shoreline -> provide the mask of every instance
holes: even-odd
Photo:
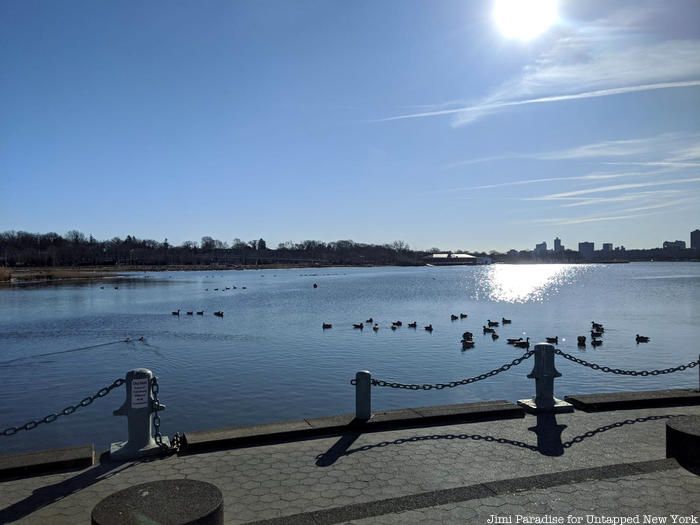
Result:
[[[272,264],[263,266],[249,265],[159,265],[149,266],[133,265],[116,267],[112,266],[56,267],[12,268],[0,268],[0,287],[89,282],[97,280],[129,278],[128,274],[154,272],[183,271],[221,271],[261,269],[326,268],[334,265],[306,265]]]
[[[376,265],[372,264],[340,265],[313,263],[315,264],[292,264],[281,263],[265,265],[241,265],[227,264],[205,265],[143,265],[105,266],[61,267],[42,267],[0,268],[0,287],[89,282],[97,280],[109,280],[130,278],[129,274],[138,273],[181,271],[232,271],[255,270],[297,269],[320,268],[364,268],[384,266],[409,267],[421,267],[425,264],[408,265]],[[630,261],[617,261],[590,261],[570,263],[536,262],[498,262],[492,264],[510,264],[514,265],[529,264],[573,264],[577,265],[588,264],[630,264]],[[700,262],[700,261],[635,261],[633,262]],[[472,266],[470,265],[437,265],[433,267],[450,266]]]

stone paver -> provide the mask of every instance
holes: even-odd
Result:
[[[665,457],[665,415],[700,414],[700,407],[682,407],[587,414],[579,412],[548,417],[517,419],[336,437],[179,457],[116,466],[106,463],[84,471],[31,478],[0,483],[0,523],[67,523],[88,522],[91,509],[105,496],[135,484],[162,479],[186,478],[212,482],[223,492],[227,524],[267,519],[513,478],[615,464],[657,460]],[[520,508],[543,509],[541,513],[569,513],[596,505],[633,507],[636,502],[662,509],[660,497],[645,497],[645,484],[677,487],[656,491],[668,505],[684,508],[687,490],[697,490],[698,484],[677,484],[668,480],[698,479],[682,469],[625,477],[618,482],[635,487],[624,497],[610,498],[610,481],[591,481],[591,488],[582,489],[581,509],[574,505],[571,487],[587,486],[581,483],[463,502],[371,518],[371,523],[402,518],[419,520],[419,513],[437,512],[421,519],[431,521],[468,522],[493,513],[486,510],[505,506],[513,512]],[[555,438],[561,431],[561,442]]]
[[[563,523],[593,523],[592,518],[606,518],[619,517],[635,520],[639,523],[645,523],[645,516],[649,516],[647,523],[664,523],[663,521],[650,521],[654,517],[666,518],[666,523],[674,524],[672,516],[691,517],[688,522],[678,518],[675,523],[684,523],[700,522],[700,477],[682,469],[673,469],[665,471],[600,481],[584,482],[502,496],[467,501],[345,522],[354,525],[384,524],[389,525],[403,524],[448,523],[472,523],[476,524],[507,523],[525,523],[525,517],[537,517],[544,519],[561,518]]]

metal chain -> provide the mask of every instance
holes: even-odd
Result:
[[[154,400],[154,411],[153,424],[155,432],[155,440],[160,449],[167,452],[175,452],[179,450],[180,444],[180,436],[178,432],[173,439],[173,446],[169,446],[163,442],[162,434],[160,429],[161,423],[159,412],[160,405],[158,396],[159,390],[159,384],[156,376],[153,376],[151,383],[151,389]]]
[[[430,390],[435,389],[440,390],[446,388],[452,388],[473,383],[491,377],[508,370],[512,367],[518,365],[529,358],[534,354],[534,350],[530,350],[518,358],[509,363],[505,364],[500,367],[480,375],[464,379],[447,383],[427,384],[404,384],[396,382],[391,382],[375,379],[371,381],[372,386],[414,390]],[[351,384],[356,384],[356,380],[352,379]]]
[[[600,371],[607,373],[611,373],[619,375],[636,376],[662,375],[684,370],[698,366],[700,362],[700,360],[692,361],[690,363],[671,368],[652,370],[644,370],[640,371],[632,370],[625,370],[617,368],[611,368],[607,366],[603,366],[593,363],[588,362],[584,360],[564,352],[558,349],[555,349],[555,353],[560,355],[566,359],[575,363]]]
[[[110,385],[101,389],[92,396],[88,396],[75,405],[70,405],[59,412],[50,414],[39,420],[31,420],[23,425],[18,427],[9,427],[0,432],[0,436],[11,436],[22,430],[28,431],[33,429],[42,424],[52,423],[61,416],[66,416],[72,414],[79,408],[88,406],[97,399],[106,396],[114,389],[124,384],[126,380],[119,378]]]

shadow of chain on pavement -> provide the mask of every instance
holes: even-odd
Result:
[[[457,441],[462,440],[482,441],[492,443],[508,445],[536,452],[546,456],[560,456],[564,454],[566,449],[604,432],[630,425],[676,417],[676,414],[649,416],[623,420],[599,427],[576,436],[565,442],[561,441],[561,435],[566,426],[557,423],[555,414],[538,414],[536,426],[527,428],[537,435],[537,445],[505,438],[479,434],[439,434],[419,436],[415,436],[361,446],[353,449],[349,448],[360,436],[361,432],[349,432],[345,434],[325,453],[317,456],[316,466],[325,467],[332,465],[341,457],[395,445],[428,441],[449,440]]]

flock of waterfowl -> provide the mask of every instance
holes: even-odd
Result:
[[[193,316],[196,312],[196,315],[202,316],[206,313],[203,309],[202,311],[186,311],[185,314],[189,316]],[[212,314],[218,317],[222,317],[224,316],[224,312],[222,311],[216,311]],[[180,316],[181,309],[177,309],[179,310],[173,311],[171,312],[173,316]]]
[[[482,326],[483,335],[490,334],[493,341],[497,340],[500,337],[496,331],[498,327],[512,324],[512,320],[503,317],[500,321],[494,321],[487,319],[486,324]],[[595,347],[602,345],[602,339],[605,329],[602,324],[592,321],[591,332],[591,345]],[[517,348],[529,349],[530,345],[530,337],[506,338],[506,343]],[[362,330],[367,326],[371,326],[374,332],[379,331],[380,327],[370,316],[366,321],[352,324],[353,329]],[[472,332],[466,331],[462,335],[461,344],[463,349],[467,349],[474,348],[475,344]],[[577,343],[579,347],[586,347],[587,336],[577,336]],[[650,338],[636,334],[635,340],[637,344],[649,342]],[[460,313],[459,315],[451,314],[450,319],[454,321],[468,318],[468,314]],[[559,344],[559,336],[545,337],[546,342],[555,345]],[[391,330],[396,330],[404,324],[400,321],[393,321],[390,326]],[[330,323],[323,322],[322,325],[322,330],[328,330],[334,326]],[[424,330],[432,333],[433,329],[432,323],[424,326]],[[410,328],[417,328],[417,321],[406,324]]]
[[[205,315],[205,311],[194,311],[184,311],[185,315],[190,316],[197,315],[201,316]],[[229,287],[213,288],[212,291],[226,291],[238,289],[237,285]],[[213,312],[213,315],[219,317],[224,318],[224,312],[220,310]],[[173,316],[181,316],[181,309],[179,309],[171,312]],[[245,290],[248,288],[245,286],[241,286],[240,289]],[[210,291],[210,288],[205,288],[205,291]]]
[[[362,330],[366,327],[371,327],[374,332],[379,331],[380,325],[374,321],[371,317],[363,322],[352,324],[353,329]],[[403,321],[395,321],[390,324],[390,329],[394,331],[403,326]],[[417,321],[407,323],[407,327],[410,328],[417,329],[418,325]],[[330,329],[334,326],[330,323],[324,323],[322,323],[322,330]],[[432,324],[424,326],[424,331],[432,332],[433,330]],[[466,314],[462,314],[466,318]]]

